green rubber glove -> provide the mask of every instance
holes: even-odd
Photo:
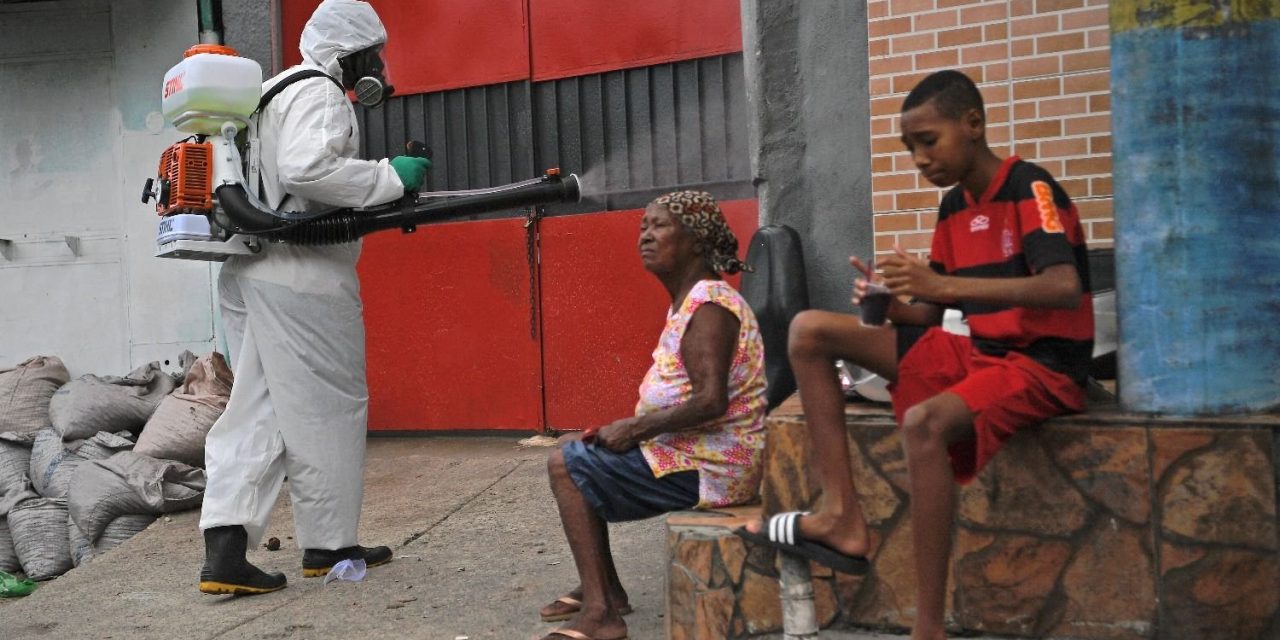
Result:
[[[404,156],[398,156],[390,159],[390,164],[396,172],[404,187],[406,192],[417,191],[423,183],[427,169],[431,166],[430,160],[422,157]]]

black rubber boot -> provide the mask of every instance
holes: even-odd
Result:
[[[363,559],[368,567],[378,566],[390,562],[392,558],[392,552],[387,546],[381,546],[369,548],[359,545],[336,550],[305,549],[303,557],[303,577],[318,577],[327,575],[335,564],[345,559]]]
[[[199,591],[210,594],[253,595],[281,590],[287,586],[286,576],[278,572],[267,573],[250,564],[246,559],[247,533],[243,526],[222,526],[204,530],[206,559],[200,574]]]

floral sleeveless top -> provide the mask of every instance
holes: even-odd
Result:
[[[693,287],[678,310],[669,311],[666,324],[653,355],[653,362],[640,387],[636,415],[642,415],[685,403],[692,397],[692,388],[680,351],[682,337],[695,311],[705,303],[715,304],[734,314],[740,323],[736,349],[729,373],[729,408],[725,415],[692,430],[663,434],[641,443],[640,448],[656,477],[687,470],[698,470],[700,479],[700,507],[719,507],[755,501],[762,474],[766,403],[765,394],[764,351],[757,320],[747,303],[733,287],[721,280],[702,280]]]

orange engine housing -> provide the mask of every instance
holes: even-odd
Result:
[[[211,213],[213,208],[212,183],[212,144],[205,142],[180,142],[171,146],[162,153],[158,170],[161,186],[161,197],[157,199],[156,207],[158,215],[163,216],[180,213]]]

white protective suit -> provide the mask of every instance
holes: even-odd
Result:
[[[236,381],[227,408],[206,437],[207,483],[200,528],[241,525],[248,531],[250,549],[259,544],[284,478],[288,477],[298,545],[305,549],[337,549],[355,545],[363,490],[367,409],[364,327],[356,268],[360,242],[329,246],[302,246],[266,243],[258,256],[234,256],[224,264],[218,281],[222,318]],[[290,210],[370,206],[394,200],[404,193],[403,185],[388,161],[357,160],[360,142],[356,112],[343,91],[325,77],[297,81],[279,94],[258,117],[265,203]],[[386,42],[386,31],[371,5],[354,0],[323,0],[305,26],[300,40],[303,63],[265,82],[264,89],[302,68],[317,68],[341,80],[340,57]]]

